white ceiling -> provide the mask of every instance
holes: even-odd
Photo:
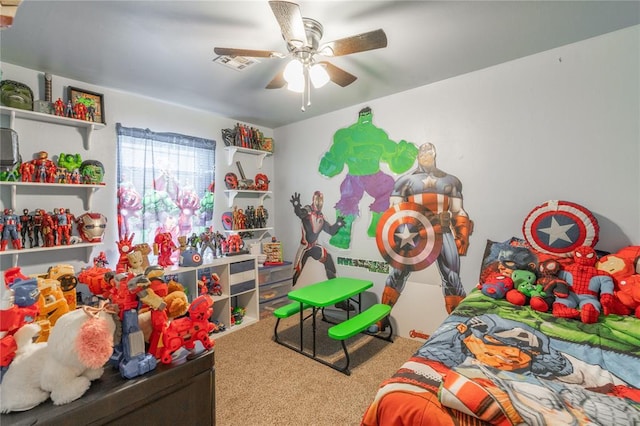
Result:
[[[331,83],[311,93],[312,106],[300,112],[301,96],[285,89],[265,90],[265,86],[286,63],[286,59],[260,59],[260,63],[241,72],[213,63],[215,46],[287,52],[280,30],[267,1],[47,1],[25,0],[19,8],[13,26],[0,32],[0,57],[2,61],[88,83],[138,94],[200,109],[256,125],[274,128],[335,110],[480,69],[637,24],[640,20],[640,1],[299,1],[302,15],[320,21],[324,27],[324,42],[382,28],[387,34],[389,47],[330,59],[332,63],[357,76],[356,82],[344,88]]]

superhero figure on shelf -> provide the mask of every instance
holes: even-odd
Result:
[[[57,245],[70,245],[70,234],[71,224],[68,219],[69,219],[68,215],[62,207],[58,209],[54,209],[56,221],[57,237]]]
[[[397,209],[401,211],[406,208],[409,216],[417,214],[419,210],[423,216],[427,214],[432,225],[441,229],[442,247],[437,257],[437,263],[441,277],[446,309],[449,314],[466,295],[459,273],[460,269],[460,255],[466,255],[473,224],[463,206],[462,185],[458,178],[441,170],[436,167],[436,152],[434,144],[426,143],[419,147],[418,158],[418,167],[411,173],[398,178],[391,196],[391,209]],[[412,270],[416,270],[410,259],[406,259],[406,264],[392,264],[385,285],[381,302],[391,306],[395,305],[403,289]],[[386,328],[388,317],[377,324],[380,330]],[[383,257],[388,254],[378,244]],[[419,233],[411,238],[423,238]],[[428,267],[426,263],[422,268]]]
[[[173,239],[172,234],[167,232],[157,234],[154,240],[154,254],[158,256],[157,261],[158,265],[165,267],[173,265],[175,263],[171,260],[171,256],[179,247],[174,243]]]
[[[43,217],[42,213],[40,209],[36,209],[32,218],[33,234],[34,243],[32,247],[38,247],[41,240],[44,246],[44,237],[42,233]]]
[[[19,232],[21,228],[19,216],[14,213],[13,209],[6,208],[2,217],[0,217],[0,230],[1,234],[0,247],[0,251],[5,251],[10,240],[14,249],[22,249]]]
[[[294,263],[293,285],[295,286],[307,261],[310,257],[321,262],[324,266],[328,280],[336,277],[336,268],[332,258],[326,249],[318,243],[318,238],[322,230],[330,235],[335,235],[344,225],[344,221],[342,217],[338,217],[336,223],[332,225],[326,221],[322,212],[323,202],[323,194],[319,191],[315,191],[313,195],[311,205],[302,206],[300,200],[300,193],[294,193],[290,200],[294,209],[294,213],[299,217],[302,223],[302,235],[299,248],[296,255]]]
[[[20,217],[21,235],[21,242],[23,247],[26,247],[26,239],[29,238],[29,247],[33,247],[34,240],[33,229],[33,221],[28,209],[23,209],[23,213]]]
[[[359,203],[366,191],[375,201],[369,206],[372,217],[367,233],[370,237],[374,237],[378,221],[389,205],[389,199],[394,183],[393,178],[381,171],[380,163],[386,163],[391,171],[397,174],[406,172],[414,163],[417,152],[415,145],[403,140],[397,143],[390,139],[385,131],[372,124],[373,112],[368,106],[359,112],[358,122],[346,128],[340,129],[335,133],[332,146],[321,159],[318,171],[324,176],[333,177],[341,173],[346,165],[349,170],[340,186],[341,198],[335,206],[337,217],[344,217],[344,225],[330,240],[331,245],[341,248],[348,248],[350,244],[352,223],[359,214]]]

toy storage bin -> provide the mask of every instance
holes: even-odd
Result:
[[[292,301],[286,296],[274,299],[270,299],[266,301],[259,304],[259,311],[260,319],[264,319],[269,318],[273,316],[273,312],[280,307],[286,305]]]
[[[289,279],[265,285],[260,287],[259,296],[259,303],[266,302],[270,300],[279,298],[287,295],[292,288],[292,281],[293,280]]]

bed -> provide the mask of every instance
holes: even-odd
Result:
[[[627,315],[602,315],[597,323],[585,324],[579,320],[560,318],[522,306],[515,305],[504,299],[493,299],[475,288],[448,317],[417,352],[391,377],[383,382],[363,418],[362,425],[483,425],[487,424],[570,425],[594,424],[609,425],[640,425],[640,319]]]

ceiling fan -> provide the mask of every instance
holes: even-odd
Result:
[[[289,53],[285,54],[276,51],[215,47],[214,52],[218,55],[269,58],[284,58],[291,57],[292,61],[270,81],[266,88],[271,89],[281,88],[286,85],[291,90],[303,93],[302,112],[310,103],[310,89],[311,83],[317,88],[331,81],[343,87],[347,86],[355,81],[358,77],[326,61],[318,61],[316,56],[332,57],[343,56],[355,53],[386,47],[387,41],[385,32],[380,29],[320,44],[323,34],[323,26],[317,21],[310,18],[302,17],[299,5],[288,1],[275,1],[268,1],[271,8],[279,25]]]

